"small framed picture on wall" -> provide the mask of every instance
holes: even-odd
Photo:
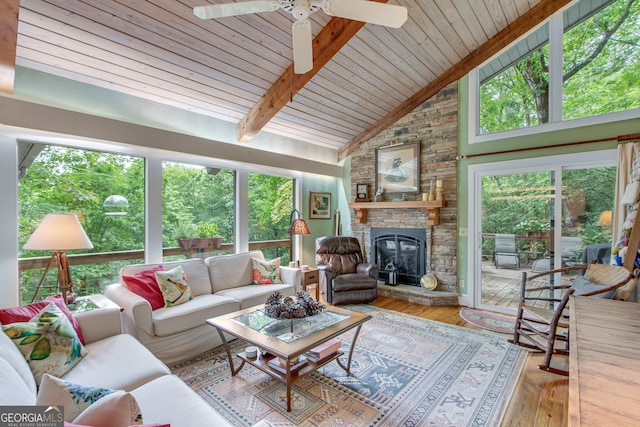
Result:
[[[331,219],[331,193],[319,192],[310,192],[309,209],[310,209],[309,216],[310,219]]]

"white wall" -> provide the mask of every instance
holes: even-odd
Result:
[[[0,307],[14,306],[18,304],[19,299],[18,285],[19,281],[17,257],[18,235],[17,217],[18,213],[17,202],[17,185],[18,181],[17,164],[17,141],[11,137],[0,135],[0,181],[2,185],[0,193],[0,237],[0,270],[2,274],[2,280],[0,284]]]

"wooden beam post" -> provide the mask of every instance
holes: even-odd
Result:
[[[13,93],[15,78],[15,72],[18,28],[18,13],[20,0],[2,0],[0,3],[0,92]]]

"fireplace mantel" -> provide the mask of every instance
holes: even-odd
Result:
[[[358,202],[350,203],[349,207],[354,209],[356,213],[355,223],[367,223],[367,209],[409,209],[413,208],[420,209],[427,209],[428,213],[428,217],[426,225],[438,225],[440,222],[439,212],[440,214],[440,208],[446,207],[447,203],[445,200],[436,200],[432,201],[409,201],[387,202]]]

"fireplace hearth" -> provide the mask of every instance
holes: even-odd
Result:
[[[385,280],[386,284],[394,286],[400,284],[416,286],[420,286],[420,280],[426,271],[426,240],[427,234],[426,229],[416,228],[405,229],[393,228],[371,228],[371,244],[372,258],[379,266],[379,280]]]

